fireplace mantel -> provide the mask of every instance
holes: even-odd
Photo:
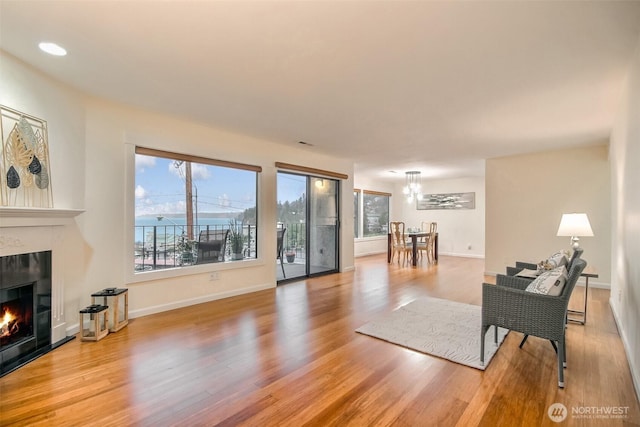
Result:
[[[4,207],[0,208],[0,257],[44,251],[52,251],[51,298],[52,313],[51,318],[51,344],[54,345],[66,339],[67,329],[65,310],[65,291],[64,287],[66,271],[65,264],[67,244],[74,245],[68,241],[69,236],[79,233],[75,224],[74,218],[85,211],[78,209],[15,207]],[[75,239],[81,238],[76,235]]]
[[[85,211],[81,209],[36,208],[20,207],[0,207],[0,228],[5,227],[17,227],[50,226],[65,225],[69,219],[74,218]]]

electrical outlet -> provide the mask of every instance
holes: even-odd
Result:
[[[211,272],[209,278],[210,281],[214,281],[219,280],[219,274],[216,270],[216,272]]]
[[[470,244],[469,243],[467,249],[470,250],[472,249],[472,245]]]

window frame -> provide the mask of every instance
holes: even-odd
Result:
[[[388,229],[386,232],[382,231],[378,234],[372,235],[365,235],[364,229],[365,225],[365,215],[364,211],[365,207],[365,196],[369,195],[378,196],[382,196],[387,198],[387,216],[390,217],[391,211],[391,193],[364,189],[356,189],[360,192],[359,197],[359,210],[358,215],[359,237],[353,239],[358,241],[369,240],[374,240],[386,238],[388,234]],[[386,225],[388,228],[388,221],[386,221]],[[384,224],[381,225],[384,231]]]
[[[262,220],[259,207],[263,176],[261,166],[250,165],[229,161],[212,159],[205,157],[177,153],[145,147],[125,141],[126,163],[125,183],[126,187],[124,204],[126,209],[125,218],[125,234],[123,255],[125,259],[124,278],[125,283],[135,283],[219,271],[253,267],[265,264],[264,257],[265,249],[262,244],[260,225]],[[157,156],[177,160],[187,160],[198,163],[255,171],[256,175],[255,191],[256,197],[256,257],[247,259],[212,263],[197,264],[186,266],[177,266],[169,268],[136,272],[134,267],[135,225],[135,210],[136,154],[153,155],[147,153],[162,153],[170,155]],[[170,156],[176,154],[175,158]]]
[[[361,210],[362,202],[362,190],[354,188],[353,193],[354,191],[354,239],[358,239],[361,238],[362,231],[361,228],[361,220],[362,214]]]

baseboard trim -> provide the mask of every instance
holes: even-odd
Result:
[[[79,331],[79,323],[75,323],[66,328],[66,336],[72,336],[76,335]]]
[[[484,255],[480,254],[476,254],[458,253],[444,252],[440,251],[437,256],[447,256],[458,257],[467,258],[484,259],[485,257]]]
[[[189,306],[245,294],[273,288],[275,288],[274,284],[266,283],[244,288],[231,290],[189,299],[177,301],[165,304],[153,306],[141,309],[135,310],[129,312],[129,318],[136,318]]]
[[[639,367],[635,365],[634,360],[631,356],[629,342],[627,338],[626,329],[621,328],[621,324],[619,314],[616,309],[612,299],[610,297],[609,303],[618,332],[618,333],[621,338],[630,370],[632,380],[636,394],[636,398],[640,403],[640,372]]]
[[[268,283],[254,286],[230,291],[226,291],[218,293],[190,299],[178,301],[137,310],[129,311],[129,317],[130,319],[158,313],[189,306],[212,301],[259,291],[276,287]],[[66,329],[66,336],[76,335],[79,331],[79,323],[69,325]]]
[[[478,254],[455,253],[448,252],[439,252],[438,256],[449,256],[456,257],[471,258],[484,259],[485,257],[484,255]],[[358,258],[368,256],[374,255],[385,254],[387,251],[372,251],[368,252],[360,253],[354,256],[354,258]]]
[[[385,254],[386,253],[386,249],[385,251],[373,251],[369,252],[359,253],[356,255],[354,255],[354,258],[356,258],[368,256],[381,254]]]
[[[611,285],[609,283],[599,282],[595,282],[590,280],[589,285],[590,288],[606,289],[609,290],[611,289]],[[578,286],[584,286],[584,284],[580,281],[575,285]]]

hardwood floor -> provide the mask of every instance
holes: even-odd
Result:
[[[93,426],[239,425],[256,426],[344,425],[363,426],[508,426],[555,425],[546,414],[551,403],[563,403],[570,413],[562,425],[595,426],[640,425],[640,411],[624,351],[608,303],[609,291],[590,288],[588,324],[567,326],[568,366],[565,372],[566,389],[557,389],[556,358],[550,343],[531,336],[522,350],[518,348],[522,334],[510,333],[485,372],[386,343],[354,332],[357,327],[419,297],[431,296],[480,305],[483,260],[441,256],[438,266],[423,264],[415,268],[387,264],[385,255],[356,259],[356,271],[287,284],[277,288],[131,320],[127,327],[94,344],[76,339],[0,379],[0,425]],[[621,419],[586,418],[584,412],[621,406],[628,413]],[[577,288],[571,305],[580,308],[583,288]],[[580,418],[572,410],[581,411]]]

